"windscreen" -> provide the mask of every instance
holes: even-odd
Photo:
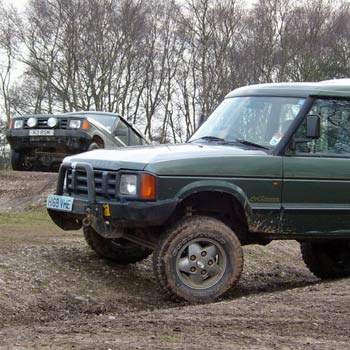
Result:
[[[225,99],[210,116],[207,120],[195,133],[189,141],[194,142],[198,141],[202,138],[219,138],[229,142],[233,142],[237,140],[243,140],[254,143],[268,148],[272,148],[276,147],[304,104],[305,99],[292,97],[250,96],[244,96],[242,97],[234,97]]]
[[[91,119],[92,119],[101,124],[110,131],[111,131],[116,121],[117,117],[109,115],[101,115],[95,114],[97,115],[91,114],[90,114],[87,116]]]

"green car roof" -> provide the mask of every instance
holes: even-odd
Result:
[[[330,80],[318,82],[304,82],[282,83],[260,84],[247,86],[236,89],[230,92],[226,97],[247,96],[286,96],[297,97],[320,96],[324,96],[329,97],[333,96],[338,97],[350,97],[350,79],[339,79],[335,80]]]

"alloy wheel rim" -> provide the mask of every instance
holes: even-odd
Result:
[[[179,278],[186,286],[192,289],[206,289],[211,287],[218,283],[223,276],[227,266],[227,257],[221,244],[214,240],[207,238],[199,238],[190,241],[181,248],[176,257],[176,271]]]

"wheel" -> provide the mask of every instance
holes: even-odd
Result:
[[[86,242],[95,253],[102,258],[110,260],[122,265],[126,265],[131,263],[135,263],[144,259],[148,257],[152,252],[150,249],[141,246],[135,243],[126,240],[121,238],[119,239],[107,239],[98,234],[92,227],[84,227],[83,231]]]
[[[16,171],[21,171],[25,170],[24,164],[23,161],[23,155],[20,153],[14,150],[12,150],[11,153],[11,165],[13,170]]]
[[[87,151],[90,151],[102,148],[97,144],[98,143],[92,142],[88,147]]]
[[[153,267],[155,276],[160,286],[167,296],[177,300],[182,299],[192,302],[208,302],[220,296],[238,282],[243,268],[243,254],[240,242],[232,230],[222,222],[211,217],[193,216],[184,219],[166,232],[155,249],[153,256]]]
[[[25,153],[21,153],[17,151],[13,150],[12,149],[11,156],[11,165],[13,170],[18,171],[39,171],[41,170],[40,165],[40,163],[34,163],[29,154]]]
[[[305,242],[301,243],[301,251],[304,262],[310,271],[316,276],[323,279],[332,278],[345,277],[350,276],[350,241],[344,241],[339,240],[333,241],[319,243],[311,242]]]

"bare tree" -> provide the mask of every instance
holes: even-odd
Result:
[[[328,41],[332,49],[330,53],[330,62],[331,72],[329,73],[329,77],[340,78],[350,77],[350,63],[349,59],[350,55],[350,23],[348,19],[350,18],[350,4],[347,2],[342,2],[336,10],[336,14],[330,19],[331,23],[330,25],[331,29],[330,33],[328,33],[329,40]]]
[[[17,27],[18,22],[20,21],[17,12],[13,6],[6,7],[0,0],[0,54],[3,58],[0,62],[0,89],[3,100],[5,116],[9,122],[11,112],[10,95],[11,76],[14,68],[14,64],[19,48],[19,37]]]
[[[176,34],[176,21],[180,10],[174,1],[153,1],[148,1],[148,32],[145,38],[144,55],[141,61],[143,68],[142,75],[143,73],[143,92],[141,96],[141,101],[142,109],[145,113],[146,121],[145,132],[151,140],[152,139],[153,125],[156,121],[159,125],[157,138],[161,141],[166,140],[167,127],[172,120],[173,106],[172,101],[173,97],[173,82],[178,69],[179,55],[182,50],[182,43],[178,41]],[[161,121],[157,119],[161,115]],[[159,110],[163,111],[159,115]]]
[[[8,118],[11,110],[23,113],[65,111],[86,109],[111,111],[121,113],[130,121],[137,124],[150,138],[161,142],[174,141],[185,141],[232,88],[252,83],[277,81],[310,80],[349,76],[350,43],[349,6],[345,1],[336,4],[330,0],[259,0],[249,9],[241,0],[59,0],[30,0],[27,11],[23,15],[22,24],[9,30],[14,22],[20,23],[15,14],[7,9],[1,12],[0,50],[5,54],[0,77],[1,91],[6,100],[5,109]],[[11,71],[18,44],[18,31],[25,46],[22,58],[26,68],[22,81],[11,85]]]
[[[239,46],[244,28],[242,24],[243,13],[241,5],[237,1],[229,0],[222,1],[204,0],[192,0],[187,2],[187,6],[184,12],[179,27],[184,45],[179,72],[176,78],[177,84],[182,97],[177,107],[183,116],[187,139],[197,127],[199,120],[205,119],[209,113],[237,83],[238,72],[240,67],[237,62]]]
[[[333,42],[334,40],[333,27],[332,23],[337,15],[336,8],[331,1],[325,0],[315,0],[302,3],[294,8],[292,17],[288,27],[288,40],[290,44],[286,50],[291,50],[289,66],[286,70],[287,75],[291,80],[304,81],[316,81],[332,77],[333,73],[331,67],[334,60],[334,47]]]
[[[246,59],[250,64],[251,72],[249,82],[270,82],[280,80],[280,75],[283,74],[284,67],[286,64],[286,51],[283,47],[285,43],[285,37],[287,25],[290,18],[290,13],[295,5],[295,1],[283,0],[259,0],[248,15],[246,19],[247,26],[244,37],[244,41]]]

